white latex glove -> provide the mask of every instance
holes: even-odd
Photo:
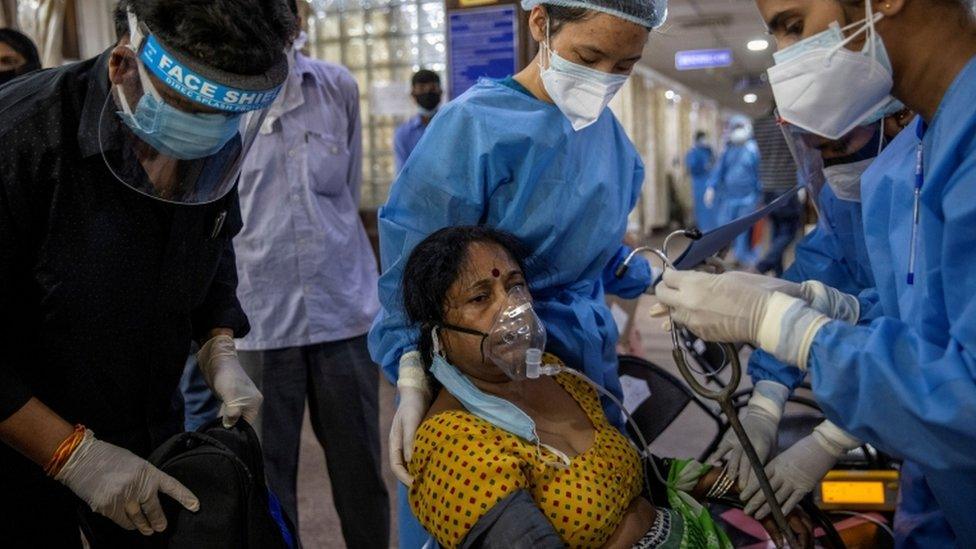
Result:
[[[755,285],[753,281],[733,272],[718,275],[694,271],[678,271],[667,268],[655,291],[660,302],[672,308],[672,317],[674,321],[688,328],[703,340],[714,342],[752,342],[756,340],[768,298],[773,292]]]
[[[777,440],[778,427],[789,392],[786,386],[772,381],[762,380],[757,383],[747,406],[745,415],[740,420],[761,461],[765,463]],[[724,435],[717,449],[708,460],[714,462],[726,457],[728,474],[737,479],[740,490],[744,489],[754,476],[750,462],[746,456],[741,441],[730,427]]]
[[[158,497],[158,491],[167,494],[188,510],[195,512],[199,509],[199,501],[187,488],[143,459],[123,448],[96,439],[91,431],[86,431],[82,441],[55,478],[66,486],[89,505],[93,511],[105,516],[127,530],[138,529],[144,536],[165,530],[167,522]]]
[[[803,299],[814,309],[832,318],[856,325],[860,314],[860,304],[857,298],[815,280],[808,280],[799,285],[800,289],[800,295],[789,294]]]
[[[813,433],[802,439],[772,460],[765,469],[777,499],[782,505],[783,514],[788,514],[807,493],[811,492],[844,453],[860,445],[858,441],[827,420],[816,427]],[[769,513],[769,507],[756,479],[754,477],[741,493],[740,499],[747,503],[743,511],[753,515],[760,520]]]
[[[703,340],[717,342],[747,342],[759,346],[782,361],[806,369],[810,347],[817,331],[831,319],[811,307],[803,300],[757,286],[734,273],[712,274],[693,271],[666,270],[655,292],[659,300],[671,308],[674,321],[687,327]]]
[[[411,351],[401,356],[398,372],[397,386],[399,397],[399,403],[393,419],[389,439],[389,456],[391,469],[398,480],[408,486],[412,485],[413,478],[408,471],[406,465],[411,459],[416,432],[430,406],[432,392],[418,351]]]
[[[725,277],[730,280],[734,280],[736,284],[751,285],[764,290],[781,292],[792,297],[803,299],[808,302],[802,286],[803,285],[783,279],[765,275],[745,272],[741,271],[729,271],[724,273]]]
[[[710,209],[713,207],[714,203],[715,196],[715,192],[714,188],[710,187],[706,189],[706,190],[703,196],[703,202],[706,207]]]
[[[240,365],[233,338],[226,335],[219,335],[212,338],[203,345],[197,355],[198,364],[207,384],[222,402],[220,413],[224,427],[230,428],[242,417],[249,423],[253,425],[258,414],[263,398],[259,390]]]

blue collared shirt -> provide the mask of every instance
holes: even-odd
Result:
[[[309,59],[297,53],[281,98],[272,107],[244,163],[239,188],[244,228],[234,240],[239,277],[238,297],[253,326],[249,335],[237,343],[241,350],[261,350],[308,345],[365,335],[378,310],[376,261],[358,213],[362,175],[362,151],[358,85],[348,70],[338,65]]]
[[[396,129],[394,137],[394,149],[397,173],[404,166],[411,153],[418,143],[423,135],[426,128],[421,115],[417,114]]]

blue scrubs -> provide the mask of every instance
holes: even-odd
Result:
[[[918,463],[961,547],[976,547],[976,524],[971,511],[976,508],[976,247],[973,236],[976,223],[976,115],[971,98],[976,94],[976,59],[961,72],[947,92],[924,137],[925,176],[922,191],[917,263],[914,285],[907,284],[912,212],[911,186],[902,182],[914,180],[913,132],[902,132],[861,178],[865,234],[879,297],[885,315],[866,325],[852,326],[836,321],[826,325],[815,335],[808,363],[815,393],[828,418],[858,437],[888,452]]]
[[[740,145],[728,143],[708,181],[708,186],[715,189],[715,203],[713,207],[717,209],[716,225],[721,226],[754,211],[759,204],[761,189],[758,171],[759,167],[759,151],[755,142],[750,140]],[[756,262],[757,255],[751,243],[751,231],[747,231],[735,239],[733,253],[738,263],[751,266]]]
[[[715,219],[715,210],[706,206],[704,202],[704,196],[708,186],[708,179],[714,160],[713,150],[708,145],[696,144],[687,153],[685,159],[686,167],[691,178],[694,207],[694,213],[697,227],[703,232],[710,231],[717,226]]]
[[[400,356],[415,347],[419,328],[409,325],[402,308],[400,284],[404,265],[414,246],[438,229],[449,226],[483,224],[516,234],[532,253],[525,265],[536,308],[548,331],[548,350],[618,395],[622,393],[617,372],[616,344],[618,331],[604,298],[607,292],[629,299],[640,295],[651,283],[650,265],[640,258],[620,281],[613,274],[629,249],[622,245],[628,214],[636,204],[644,177],[643,162],[613,114],[607,109],[596,123],[576,133],[557,106],[537,100],[511,78],[502,82],[483,80],[440,110],[394,183],[387,204],[379,210],[382,274],[379,284],[381,310],[368,337],[371,355],[389,377],[395,380]],[[619,409],[604,400],[608,416],[613,423],[623,423]]]

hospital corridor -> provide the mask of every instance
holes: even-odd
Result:
[[[976,547],[976,308],[976,0],[0,0],[0,549],[739,549],[935,549]]]

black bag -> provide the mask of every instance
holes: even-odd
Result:
[[[231,429],[223,428],[219,418],[195,431],[176,435],[159,447],[149,458],[150,463],[181,482],[200,500],[200,509],[197,513],[190,512],[168,497],[160,498],[169,523],[165,532],[151,537],[153,547],[180,548],[288,549],[297,545],[294,527],[280,511],[266,487],[261,446],[254,429],[242,419]]]

